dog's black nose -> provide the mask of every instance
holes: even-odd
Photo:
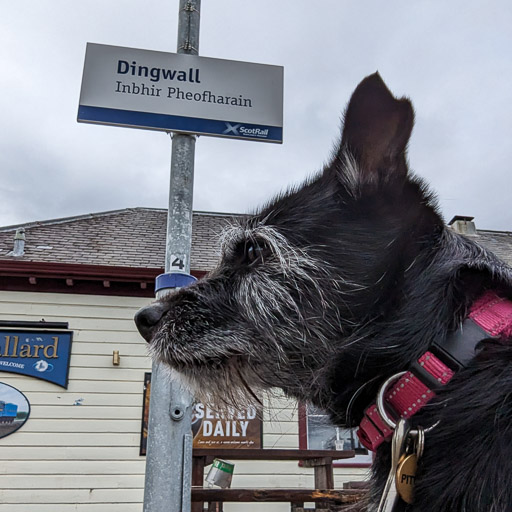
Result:
[[[150,342],[153,336],[154,330],[167,310],[165,306],[159,303],[155,303],[140,309],[136,314],[134,318],[137,327],[140,333],[148,343]]]

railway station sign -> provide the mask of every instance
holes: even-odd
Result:
[[[77,121],[81,122],[186,133],[278,143],[282,143],[283,109],[283,67],[276,66],[122,47],[87,43]]]
[[[71,352],[72,332],[68,331],[25,331],[3,330],[0,333],[0,371],[22,374],[54,383],[67,389],[70,356]]]

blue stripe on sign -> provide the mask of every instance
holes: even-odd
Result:
[[[79,105],[78,121],[162,130],[167,131],[174,131],[232,138],[255,140],[267,142],[282,142],[282,128],[280,127],[258,125],[227,121],[213,120],[171,115],[87,106]]]

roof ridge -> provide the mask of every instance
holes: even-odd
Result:
[[[194,209],[193,214],[204,216],[228,217],[240,217],[247,216],[250,214],[245,213],[223,212],[216,212],[199,210],[195,210]]]
[[[485,232],[486,233],[494,233],[499,234],[512,235],[512,231],[499,230],[495,230],[476,228],[477,233]]]
[[[143,209],[145,208],[126,208],[122,209],[112,210],[107,211],[84,214],[38,221],[34,221],[0,227],[0,231],[7,231],[16,229],[22,227],[28,228],[33,227],[59,224],[63,223],[72,222],[79,220],[88,219],[118,214],[122,212],[126,212],[132,210]]]
[[[127,208],[104,211],[71,216],[38,221],[34,221],[6,226],[0,226],[0,232],[4,232],[13,231],[21,227],[26,228],[55,225],[60,224],[73,222],[81,220],[90,219],[120,214],[132,211],[152,211],[167,212],[167,208],[141,207],[129,207]],[[194,210],[193,215],[225,217],[245,215],[238,213],[211,212],[205,211],[198,211]]]

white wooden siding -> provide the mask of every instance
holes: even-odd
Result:
[[[47,382],[15,374],[0,372],[0,380],[17,388],[25,394],[31,403],[31,414],[26,424],[15,433],[0,440],[0,512],[142,512],[145,459],[139,453],[144,373],[152,368],[145,345],[132,323],[135,312],[151,300],[142,298],[18,292],[0,292],[0,320],[66,321],[74,332],[68,390]],[[238,461],[232,486],[246,487],[290,487],[313,486],[313,469],[299,467],[296,462],[252,462]],[[298,416],[296,404],[277,394],[265,404],[263,444],[265,448],[298,448]],[[225,511],[283,512],[289,510],[289,504],[242,505],[226,504]],[[337,468],[335,482],[341,487],[343,481],[363,477],[367,470]],[[122,363],[117,367],[112,365],[113,350],[119,350]],[[74,405],[78,399],[82,405]]]

